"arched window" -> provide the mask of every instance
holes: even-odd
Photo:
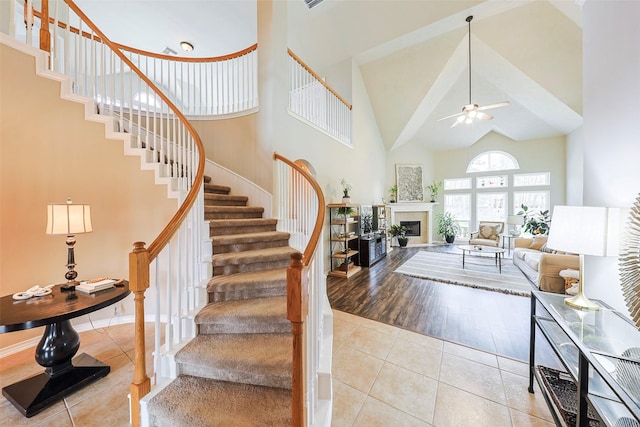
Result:
[[[489,151],[477,155],[469,164],[466,171],[468,173],[495,171],[519,169],[519,165],[516,159],[511,155],[502,151]]]

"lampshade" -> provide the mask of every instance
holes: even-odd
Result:
[[[512,225],[523,225],[524,220],[523,216],[517,215],[509,215],[507,218],[507,224]]]
[[[619,251],[619,245],[620,209],[614,208],[578,206],[556,206],[553,211],[552,220],[547,246],[552,249],[578,254],[600,256],[617,256]]]
[[[46,234],[51,235],[71,235],[91,232],[92,228],[90,212],[90,206],[81,204],[73,204],[69,197],[66,204],[47,204],[47,219]]]

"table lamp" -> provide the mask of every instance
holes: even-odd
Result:
[[[523,224],[524,220],[523,216],[517,215],[509,215],[507,218],[507,224],[512,225],[514,226],[510,233],[512,236],[516,237],[520,235],[520,228]]]
[[[73,204],[71,198],[67,198],[66,204],[48,204],[47,209],[47,219],[46,234],[51,235],[67,235],[66,244],[68,248],[68,255],[67,266],[68,270],[65,275],[68,282],[60,288],[63,290],[71,290],[75,284],[75,280],[77,273],[74,269],[76,265],[74,256],[75,234],[87,233],[92,231],[90,212],[90,206],[81,204]]]
[[[619,251],[619,240],[620,210],[615,208],[576,206],[556,206],[553,211],[552,220],[547,246],[552,249],[579,254],[579,276],[578,291],[575,296],[565,299],[565,303],[574,308],[588,310],[598,310],[599,306],[587,298],[584,293],[584,255],[601,256],[617,256]]]

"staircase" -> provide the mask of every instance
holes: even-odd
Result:
[[[263,218],[263,208],[247,206],[248,197],[230,195],[230,188],[213,184],[206,177],[204,186],[205,194],[205,219],[210,221],[210,232],[213,248],[213,276],[207,285],[208,303],[196,316],[197,336],[175,355],[178,377],[148,402],[149,423],[153,426],[291,426],[291,395],[292,347],[291,324],[286,316],[286,269],[295,250],[288,246],[289,234],[276,231],[276,220]]]

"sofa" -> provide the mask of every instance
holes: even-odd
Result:
[[[570,269],[579,270],[579,256],[575,254],[560,253],[546,247],[547,236],[540,236],[531,238],[518,238],[514,239],[513,262],[535,286],[544,291],[565,294],[565,279],[559,275],[561,270]]]

